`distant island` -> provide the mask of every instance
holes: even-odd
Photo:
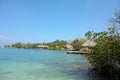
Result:
[[[62,40],[56,40],[52,42],[46,43],[48,42],[38,43],[21,43],[21,42],[9,45],[6,45],[3,47],[8,48],[19,48],[32,49],[46,49],[59,50],[79,50],[81,45],[87,40],[82,38],[78,38],[74,40],[70,42],[69,42]]]
[[[49,43],[44,43],[46,42],[42,43],[35,43],[37,44],[28,43],[24,44],[26,43],[17,43],[9,45],[5,45],[5,48],[17,48],[32,49],[42,49],[57,50],[67,50],[67,54],[80,54],[87,53],[91,52],[92,48],[96,45],[94,41],[93,43],[93,41],[80,38],[76,39],[71,42],[69,42],[62,40],[57,40],[53,42]]]

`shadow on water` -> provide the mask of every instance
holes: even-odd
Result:
[[[91,72],[91,69],[87,67],[77,67],[77,68],[74,68],[70,71],[70,73],[69,73],[70,75],[78,75],[78,79],[79,77],[83,76],[83,77],[85,80],[120,80],[120,76],[105,76],[105,75],[100,75],[96,73]],[[87,77],[87,78],[86,77]],[[85,78],[86,78],[86,79]]]
[[[100,75],[96,73],[95,74],[92,70],[91,72],[91,68],[87,66],[77,66],[79,65],[75,66],[77,65],[66,64],[54,63],[55,64],[51,63],[53,64],[49,63],[51,64],[47,63],[46,64],[51,66],[54,67],[58,67],[64,69],[62,72],[63,73],[67,73],[69,75],[75,75],[78,80],[82,78],[84,80],[120,80],[120,78],[118,75],[117,77],[109,76]]]
[[[120,80],[120,72],[119,75],[116,75],[112,76],[114,75],[110,76],[102,75],[95,73],[95,71],[91,71],[91,68],[90,68],[86,66],[87,67],[81,67],[73,68],[71,72],[71,74],[74,74],[88,77],[87,80]]]

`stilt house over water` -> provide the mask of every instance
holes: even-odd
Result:
[[[90,40],[88,40],[84,43],[83,43],[80,49],[80,51],[86,52],[90,52],[96,44],[96,43]]]
[[[45,45],[38,45],[38,49],[49,49],[49,46]]]
[[[68,50],[73,50],[73,46],[69,43],[65,45],[65,49]]]

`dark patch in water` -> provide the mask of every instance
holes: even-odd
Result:
[[[0,72],[0,75],[11,74],[13,72]]]
[[[89,67],[87,66],[76,65],[65,63],[67,64],[63,63],[46,63],[46,65],[48,65],[61,68],[65,70],[62,71],[65,73],[67,73],[71,75],[88,75]]]
[[[1,58],[0,60],[9,60],[11,58]]]
[[[63,68],[65,70],[62,70],[62,73],[66,73],[72,76],[77,76],[75,77],[79,79],[78,80],[82,78],[82,79],[87,80],[115,80],[113,79],[108,78],[110,77],[105,77],[97,75],[93,74],[95,75],[91,75],[90,72],[90,67],[88,66],[75,65],[67,63],[66,64],[64,63],[43,63],[46,65],[57,67]],[[118,80],[117,78],[116,80]]]
[[[45,63],[43,64],[56,67],[65,68],[69,68],[74,66],[70,64],[60,63]]]

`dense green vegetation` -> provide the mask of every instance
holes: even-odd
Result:
[[[49,47],[49,49],[62,50],[64,49],[66,44],[67,44],[67,42],[62,40],[56,40],[56,41],[49,43],[35,43],[37,44],[27,43],[28,44],[24,43],[17,43],[10,45],[6,45],[3,47],[9,48],[7,47],[16,48],[24,48],[29,49],[34,48],[32,49],[37,48],[38,48],[38,45],[48,45]]]
[[[27,48],[25,49],[32,48],[37,48],[37,45],[41,44],[39,43],[34,44],[30,43],[17,43],[10,45],[6,45],[3,47],[10,48],[8,47],[15,48]]]
[[[114,79],[117,80],[118,80],[118,77],[115,76],[119,76],[120,74],[120,28],[119,30],[120,26],[120,11],[116,11],[118,12],[115,12],[115,18],[112,19],[112,21],[114,25],[108,28],[108,30],[102,32],[98,32],[90,31],[86,33],[86,37],[91,40],[94,40],[96,42],[96,46],[93,49],[90,54],[87,55],[88,60],[93,68],[92,70],[98,73],[104,75],[106,75],[111,76],[116,78]]]
[[[62,40],[56,40],[56,41],[49,43],[47,43],[50,49],[60,50],[64,50],[65,48],[65,44],[66,46],[67,42]]]
[[[37,48],[38,48],[38,45],[48,45],[49,49],[60,50],[64,50],[66,46],[68,43],[67,41],[61,40],[57,40],[52,42],[46,43],[38,43],[34,44],[30,43],[19,43],[21,42],[10,45],[6,45],[3,47],[10,48],[10,47],[13,48],[24,48],[29,49],[34,48],[32,49]],[[70,44],[73,46],[74,50],[79,50],[81,46],[86,40],[81,38],[73,40]]]

